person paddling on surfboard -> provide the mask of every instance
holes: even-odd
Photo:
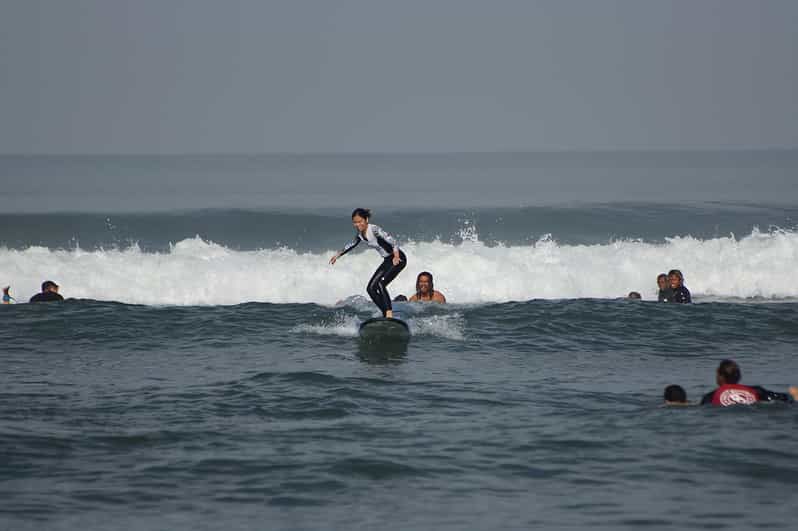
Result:
[[[371,213],[370,209],[356,208],[352,214],[352,222],[356,232],[354,239],[330,259],[330,264],[334,265],[337,259],[355,248],[360,242],[364,242],[378,252],[384,260],[374,273],[367,285],[367,292],[386,318],[393,318],[393,314],[390,295],[387,290],[387,285],[407,266],[407,258],[396,240],[388,233],[379,226],[369,223]]]

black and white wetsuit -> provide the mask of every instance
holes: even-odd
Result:
[[[349,252],[362,242],[375,249],[383,257],[383,261],[371,278],[367,286],[368,294],[385,316],[386,310],[392,310],[391,300],[386,287],[407,265],[407,260],[404,252],[400,249],[397,241],[379,226],[369,223],[364,235],[357,232],[353,241],[347,244],[339,254],[340,257]],[[394,265],[392,260],[394,249],[399,251],[400,261],[398,265]]]

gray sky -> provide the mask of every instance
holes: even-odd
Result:
[[[415,152],[574,149],[798,147],[798,2],[790,0],[627,0],[480,1],[462,0],[210,1],[204,0],[0,0],[0,153]]]

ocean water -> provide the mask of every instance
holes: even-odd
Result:
[[[412,294],[416,273],[429,269],[449,305],[409,305],[410,343],[361,343],[357,323],[377,314],[363,288],[380,259],[373,251],[357,249],[330,267],[327,259],[353,235],[348,215],[356,203],[334,206],[310,193],[303,202],[245,204],[228,200],[243,189],[238,181],[231,193],[215,203],[205,190],[173,208],[134,209],[125,184],[97,191],[102,200],[82,202],[80,208],[26,208],[0,214],[0,280],[23,303],[45,278],[59,282],[65,303],[0,306],[0,528],[7,529],[711,529],[793,529],[798,518],[798,451],[792,437],[798,425],[798,405],[780,403],[735,408],[661,407],[664,386],[680,383],[694,402],[714,387],[714,370],[724,357],[740,362],[744,382],[781,392],[798,383],[798,229],[798,198],[790,185],[779,188],[779,200],[659,200],[650,196],[616,201],[512,202],[520,186],[479,205],[459,201],[378,206],[373,221],[399,237],[410,265],[390,286],[391,294]],[[795,161],[782,153],[774,158],[699,157],[689,164],[663,156],[596,161],[598,175],[615,168],[695,176],[699,190],[733,167],[731,183],[756,174],[774,186],[785,179]],[[134,173],[136,166],[173,184],[191,175],[192,160],[97,158],[66,159],[65,176]],[[3,158],[6,185],[59,174],[58,159]],[[656,304],[655,276],[672,268],[682,269],[695,305]],[[417,183],[433,171],[457,173],[439,159],[389,163],[370,178],[389,182],[401,170]],[[560,156],[527,170],[567,168],[572,182],[591,177],[590,156]],[[257,173],[260,158],[223,159],[231,173]],[[65,202],[63,182],[42,196],[40,206]],[[477,168],[523,167],[516,159],[489,158]],[[321,156],[299,165],[322,177],[329,159]],[[333,173],[370,167],[367,159],[337,163]],[[19,186],[11,195],[24,205],[29,193]],[[632,290],[642,293],[642,302],[623,299]],[[364,206],[380,205],[380,190]],[[473,193],[467,179],[459,193]]]

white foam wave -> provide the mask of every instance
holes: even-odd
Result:
[[[619,241],[602,245],[561,245],[547,237],[527,246],[487,246],[474,236],[456,245],[436,241],[406,244],[404,248],[409,258],[408,268],[391,284],[391,294],[412,293],[416,274],[424,269],[434,273],[436,287],[455,303],[499,302],[543,298],[620,297],[633,290],[640,292],[645,300],[655,298],[655,276],[674,267],[681,269],[694,296],[788,298],[798,297],[798,283],[794,282],[795,265],[798,261],[798,233],[786,231],[761,232],[757,230],[739,240],[733,236],[706,240],[677,236],[660,245],[635,241]],[[374,252],[347,255],[333,267],[327,263],[332,252],[304,254],[288,248],[242,252],[195,238],[181,241],[165,253],[145,253],[135,246],[124,250],[52,250],[36,246],[23,250],[0,248],[0,284],[12,286],[12,294],[22,301],[33,295],[45,278],[59,282],[64,296],[156,305],[232,304],[254,301],[278,303],[315,303],[331,305],[354,294],[365,295],[365,285],[380,260]]]
[[[337,314],[333,320],[317,324],[298,324],[291,330],[295,333],[321,335],[327,336],[332,335],[346,337],[354,337],[358,335],[358,328],[360,323],[360,319],[353,315]]]
[[[448,339],[460,341],[465,340],[465,324],[461,314],[456,313],[451,314],[412,318],[408,320],[409,325],[413,335],[423,335],[441,337]]]

